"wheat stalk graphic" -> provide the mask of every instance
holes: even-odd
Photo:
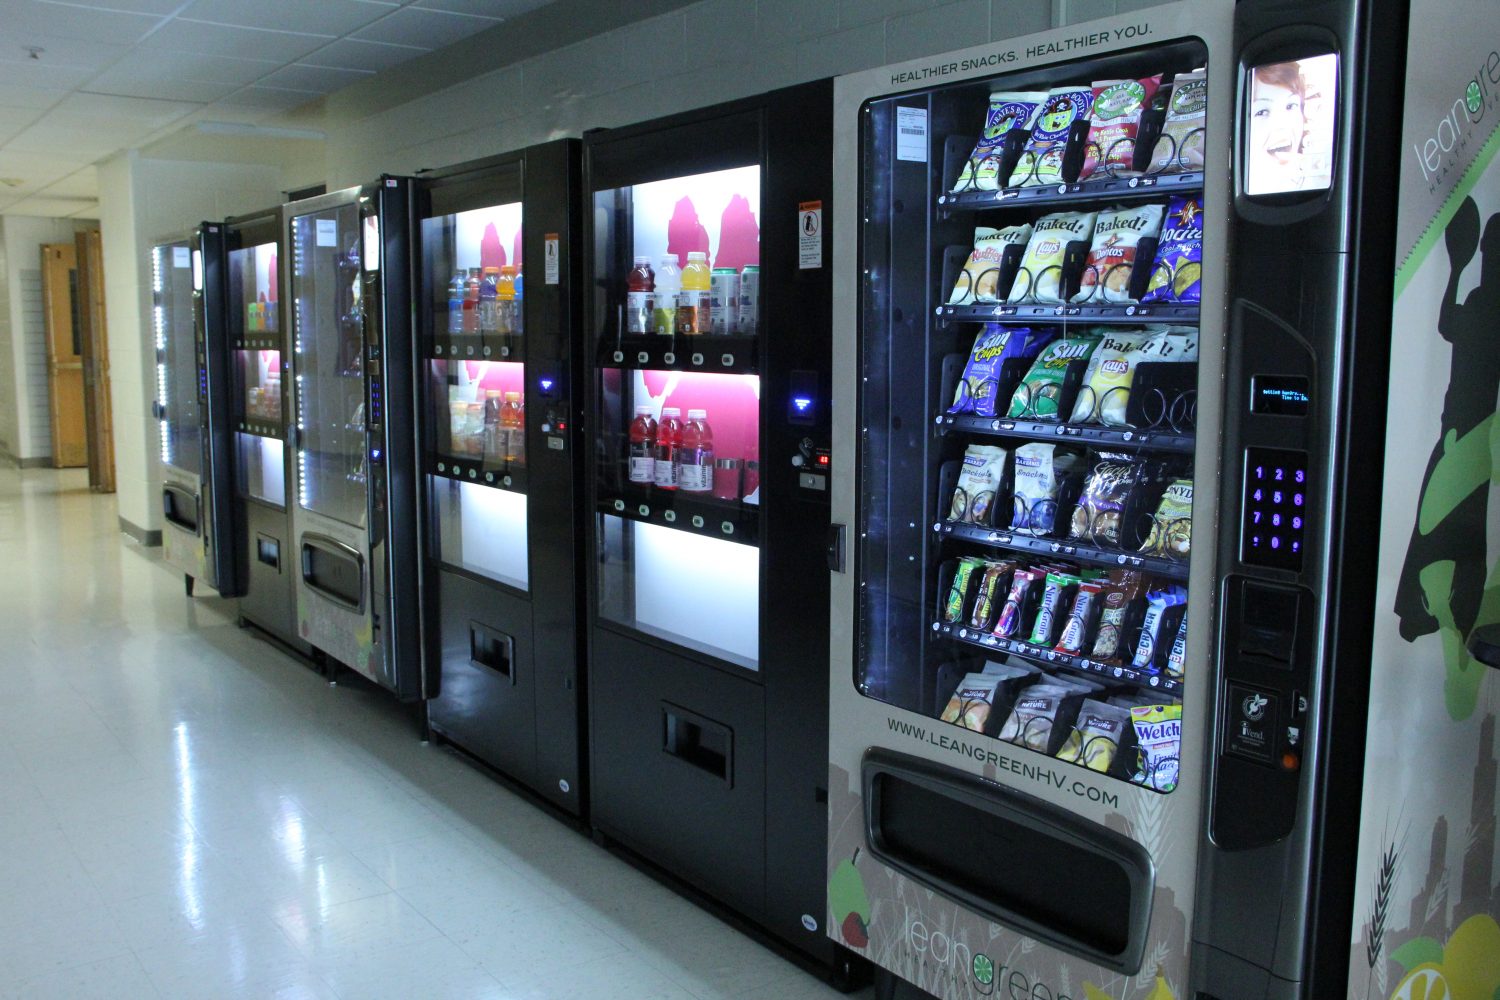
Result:
[[[1384,969],[1380,964],[1383,947],[1383,941],[1399,863],[1399,855],[1395,844],[1391,843],[1383,853],[1376,879],[1372,910],[1366,925],[1366,949],[1367,965],[1372,974],[1372,979]]]

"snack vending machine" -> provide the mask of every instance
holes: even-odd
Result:
[[[423,175],[414,181],[416,207],[418,383],[427,532],[423,572],[426,651],[439,683],[425,706],[430,730],[526,785],[576,816],[584,811],[581,557],[582,430],[573,399],[580,359],[577,293],[581,159],[578,140],[563,140]]]
[[[588,454],[590,812],[594,827],[830,966],[840,959],[822,929],[826,777],[826,561],[830,455],[828,422],[831,84],[825,81],[639,125],[592,133],[584,139]]]
[[[185,239],[162,242],[152,247],[152,331],[156,356],[157,396],[152,409],[159,424],[159,446],[162,465],[163,551],[165,562],[183,571],[187,595],[192,595],[196,579],[204,581],[228,598],[237,595],[236,555],[231,540],[229,372],[225,340],[215,334],[223,329],[223,229],[220,223],[205,223]]]
[[[1392,178],[1397,138],[1378,126],[1402,75],[1387,51],[1396,14],[1347,1],[1284,5],[1249,1],[1169,5],[840,78],[835,97],[839,247],[836,255],[833,520],[849,533],[848,559],[833,575],[828,933],[905,982],[943,998],[1019,996],[1135,1000],[1325,997],[1342,994],[1353,886],[1350,808],[1356,808],[1374,567],[1363,529],[1379,503],[1378,468],[1390,295],[1390,222],[1379,201]]]
[[[210,336],[227,338],[232,382],[230,401],[234,439],[233,460],[232,543],[236,552],[240,618],[301,653],[309,650],[298,634],[292,579],[290,512],[286,501],[290,456],[286,448],[289,415],[286,331],[280,296],[283,219],[279,208],[225,220],[222,227],[224,326],[213,329]]]
[[[419,634],[418,570],[420,565],[411,311],[410,184],[405,179],[387,177],[370,186],[340,191],[286,205],[284,278],[292,344],[294,476],[292,524],[296,563],[295,597],[299,636],[316,650],[411,701],[425,693]]]

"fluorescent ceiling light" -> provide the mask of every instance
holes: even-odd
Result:
[[[323,130],[266,126],[243,123],[212,121],[203,121],[196,123],[196,129],[202,133],[273,138],[313,140],[324,140],[327,136]]]

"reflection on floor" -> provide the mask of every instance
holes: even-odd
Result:
[[[547,998],[833,998],[837,993],[606,853],[448,753],[419,744],[410,721],[392,699],[348,685],[334,687],[234,624],[228,601],[184,598],[181,578],[119,533],[114,499],[89,494],[82,472],[0,469],[0,993],[0,997],[131,1000],[138,997]]]

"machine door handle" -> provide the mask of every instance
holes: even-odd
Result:
[[[845,572],[845,524],[831,524],[828,531],[826,553],[829,572],[841,573]]]

